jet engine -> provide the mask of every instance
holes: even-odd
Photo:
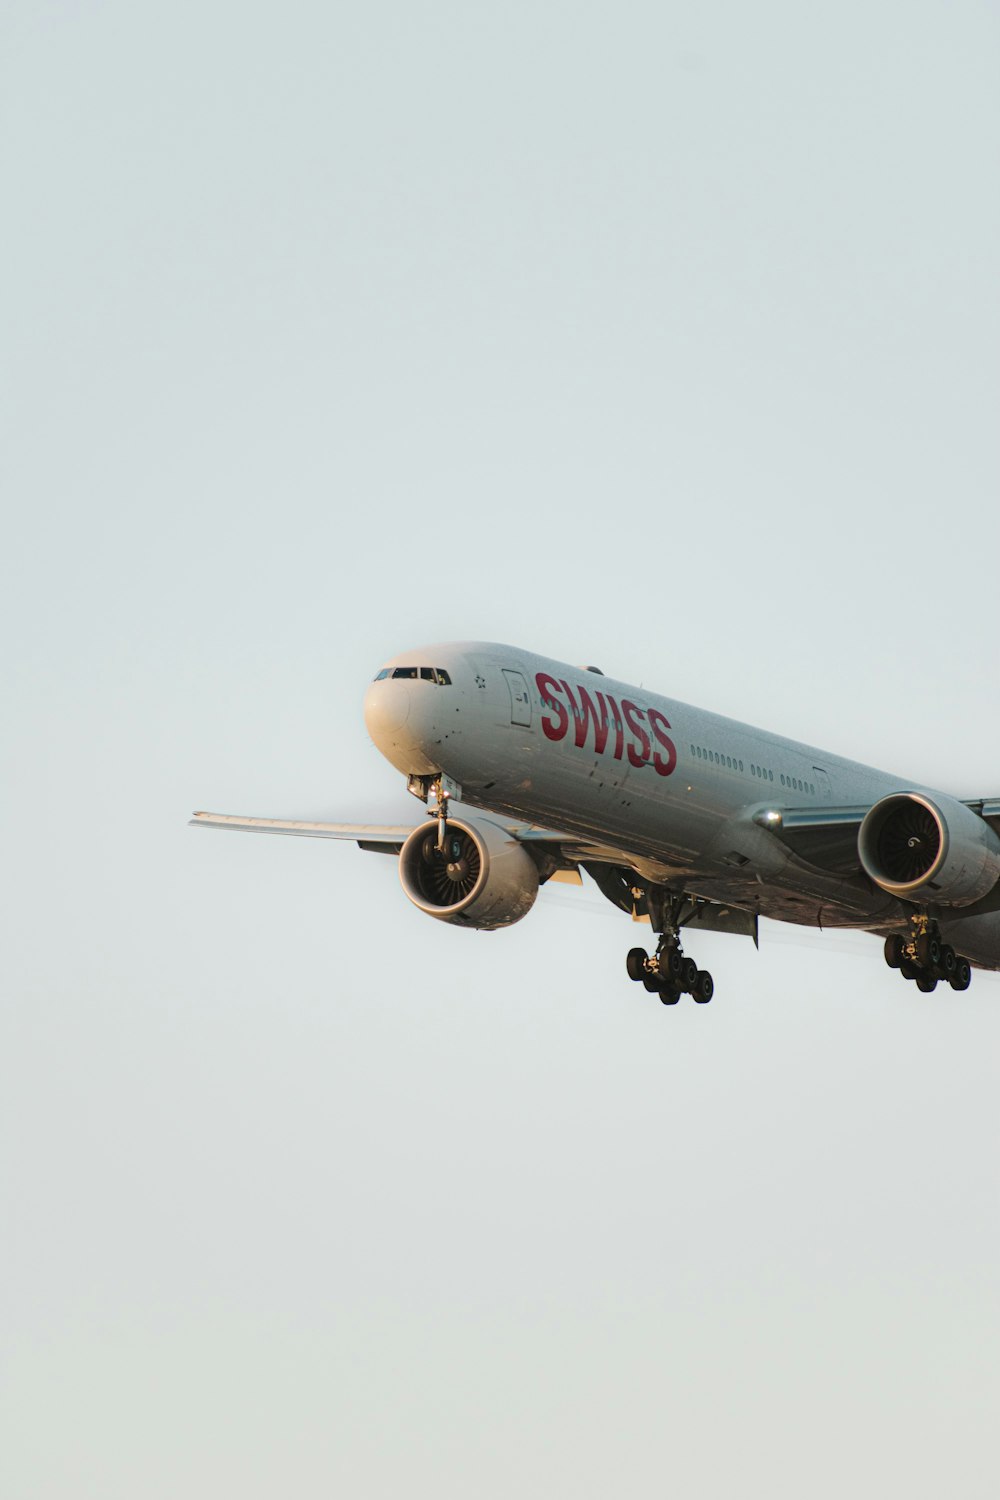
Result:
[[[437,826],[417,827],[406,840],[399,855],[399,874],[405,894],[420,910],[443,921],[487,931],[511,925],[525,916],[535,902],[540,882],[539,869],[528,852],[504,828],[490,821],[448,818],[444,850],[439,850]]]
[[[885,891],[903,900],[949,906],[968,906],[985,896],[1000,879],[1000,840],[988,824],[968,807],[951,798],[907,792],[887,796],[870,808],[861,825],[858,842],[861,863],[869,877]]]

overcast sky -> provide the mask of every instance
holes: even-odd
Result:
[[[13,1500],[308,1496],[800,1496],[998,1494],[1000,976],[977,974],[969,994],[921,996],[884,967],[877,941],[764,926],[762,944],[704,935],[693,952],[717,980],[712,1006],[664,1009],[624,976],[635,929],[590,887],[546,891],[523,924],[495,935],[454,932],[406,903],[392,861],[324,843],[206,835],[185,826],[191,809],[356,820],[421,815],[365,734],[360,699],[385,657],[425,642],[478,637],[516,642],[966,795],[1000,795],[997,562],[1000,551],[1000,14],[995,3],[698,4],[357,4],[7,0],[0,13],[0,484],[4,503],[0,1108],[2,1112],[0,1490]]]

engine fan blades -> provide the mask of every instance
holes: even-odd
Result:
[[[481,869],[480,851],[474,841],[465,833],[449,833],[444,854],[437,850],[435,841],[429,839],[423,847],[423,863],[420,883],[426,898],[437,906],[446,907],[457,904],[471,893],[479,880]]]
[[[927,808],[916,802],[910,802],[905,805],[895,808],[885,820],[878,837],[878,861],[887,878],[898,884],[912,884],[932,869],[940,848],[940,832],[935,818]]]

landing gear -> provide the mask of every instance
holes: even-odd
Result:
[[[444,854],[448,829],[447,825],[448,805],[450,794],[443,786],[441,780],[436,780],[433,789],[437,807],[429,812],[436,817],[438,830],[437,839],[437,848],[440,854]]]
[[[714,982],[709,971],[699,969],[694,960],[683,954],[678,934],[677,917],[681,912],[683,899],[670,898],[661,893],[658,901],[652,892],[647,892],[651,917],[661,934],[655,954],[650,955],[642,948],[631,948],[626,959],[626,968],[630,979],[641,983],[648,992],[657,993],[663,1005],[676,1005],[682,994],[689,993],[697,1004],[708,1004],[714,993]]]
[[[628,976],[632,981],[641,981],[646,973],[647,954],[645,950],[637,947],[630,950],[626,959],[626,965]]]
[[[677,945],[666,949],[660,949],[656,955],[650,956],[642,949],[632,949],[627,956],[626,967],[630,979],[641,983],[649,993],[658,993],[663,1005],[676,1004],[682,994],[689,993],[697,1004],[706,1004],[713,998],[715,981],[707,970],[700,970],[695,962],[681,953]]]
[[[709,971],[698,971],[695,982],[691,992],[696,1003],[703,1004],[707,1003],[712,999],[714,992],[714,981]]]
[[[933,993],[939,981],[945,981],[956,991],[968,990],[971,980],[971,966],[968,960],[955,952],[954,948],[943,942],[935,923],[922,914],[912,917],[910,931],[906,935],[892,934],[885,941],[884,954],[887,965],[900,971],[904,979],[914,981],[921,993]]]

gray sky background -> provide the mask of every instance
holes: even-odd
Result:
[[[524,924],[493,936],[450,931],[408,906],[390,861],[319,843],[199,835],[184,825],[191,809],[395,821],[420,812],[366,738],[360,698],[382,659],[410,645],[464,636],[515,641],[968,795],[1000,793],[997,596],[1000,369],[1000,15],[995,4],[408,5],[6,2],[0,20],[2,621],[2,1213],[0,1487],[5,1497],[358,1496],[991,1496],[998,1492],[1000,977],[978,975],[968,996],[920,996],[885,969],[875,941],[766,927],[761,951],[734,937],[699,940],[717,999],[667,1012],[627,983],[622,959],[637,932],[593,890],[545,892]]]

